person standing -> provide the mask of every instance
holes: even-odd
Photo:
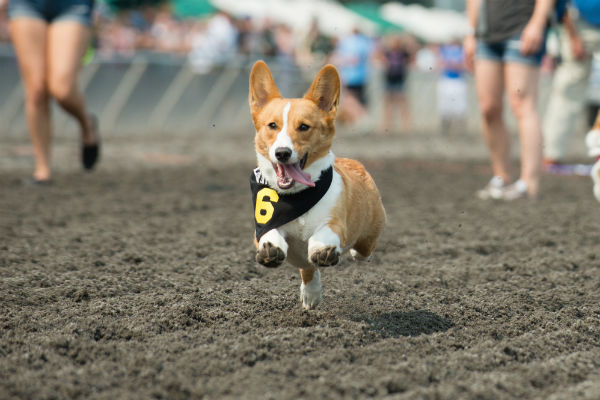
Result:
[[[402,131],[407,134],[411,132],[412,128],[412,121],[409,103],[406,94],[406,83],[410,67],[413,60],[413,56],[408,43],[408,39],[398,35],[393,35],[385,39],[380,59],[381,58],[384,67],[385,81],[385,88],[384,109],[382,123],[381,133],[388,134],[393,131],[394,123],[394,116],[399,110],[402,126]]]
[[[9,33],[16,53],[25,90],[25,113],[35,158],[35,168],[30,182],[36,184],[48,184],[51,180],[51,131],[50,98],[54,98],[65,111],[77,120],[81,133],[81,155],[83,167],[90,171],[99,159],[100,141],[96,118],[88,113],[84,96],[77,86],[77,80],[83,58],[91,37],[91,23],[94,0],[8,0]]]
[[[544,122],[545,153],[544,166],[547,171],[561,173],[568,142],[576,123],[576,119],[584,107],[586,98],[586,86],[590,74],[593,56],[594,52],[600,51],[600,0],[573,0],[563,20],[563,24],[559,32],[561,55],[561,61],[554,74],[550,99],[546,112]]]
[[[443,134],[447,134],[453,130],[456,123],[462,132],[466,130],[467,98],[467,84],[465,78],[465,64],[464,53],[461,44],[453,40],[440,46],[438,54],[440,75],[437,86],[437,99],[438,111],[441,121],[441,130]]]
[[[369,76],[371,59],[375,48],[373,41],[357,29],[354,29],[351,34],[343,37],[338,42],[333,54],[332,59],[333,63],[339,68],[341,81],[344,86],[342,94],[342,98],[340,114],[341,119],[354,123],[366,117],[367,113],[367,87]]]
[[[481,199],[493,198],[507,200],[522,198],[537,198],[542,160],[542,148],[543,142],[540,119],[537,109],[538,81],[540,65],[545,49],[545,40],[549,14],[553,10],[554,0],[467,0],[467,16],[473,32],[465,38],[463,44],[468,68],[474,69],[477,94],[481,110],[483,135],[489,151],[491,164],[494,176],[485,188],[477,193]],[[510,157],[510,137],[503,116],[503,102],[504,92],[508,97],[510,107],[517,120],[521,149],[521,171],[519,179],[511,184]]]

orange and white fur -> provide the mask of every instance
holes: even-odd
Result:
[[[600,201],[600,111],[598,111],[594,126],[590,132],[586,136],[586,143],[588,147],[589,155],[597,158],[597,159],[592,169],[590,174],[594,184],[593,192],[597,200]]]
[[[275,84],[269,69],[263,61],[257,61],[251,72],[249,101],[252,118],[256,130],[255,143],[258,167],[272,189],[281,194],[294,193],[313,185],[323,171],[333,165],[333,177],[329,189],[316,205],[303,215],[280,227],[266,232],[259,241],[254,239],[257,250],[256,261],[265,265],[276,266],[286,261],[300,269],[301,282],[300,293],[302,305],[305,309],[313,309],[322,301],[322,288],[319,268],[337,264],[341,255],[348,251],[356,259],[367,259],[375,248],[376,242],[384,226],[386,218],[380,195],[373,180],[362,164],[353,160],[335,157],[331,150],[335,129],[334,123],[340,95],[340,80],[337,70],[331,64],[323,67],[303,98],[287,99],[282,97]]]

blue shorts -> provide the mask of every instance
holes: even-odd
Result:
[[[48,23],[68,20],[78,22],[86,26],[92,26],[92,13],[94,4],[94,0],[10,0],[8,4],[8,13],[9,19],[24,18],[33,18],[40,19]]]
[[[480,40],[477,41],[476,55],[476,59],[488,60],[503,63],[519,63],[534,66],[540,66],[543,56],[545,53],[545,38],[539,51],[535,54],[523,55],[520,50],[521,43],[520,39],[520,35],[500,42],[491,43]]]

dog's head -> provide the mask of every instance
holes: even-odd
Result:
[[[331,64],[322,68],[304,97],[297,99],[284,99],[275,84],[269,69],[263,61],[257,61],[251,71],[250,78],[249,105],[256,132],[255,143],[259,168],[269,183],[279,192],[295,192],[314,185],[313,181],[319,177],[321,171],[332,165],[333,157],[330,151],[335,132],[334,122],[340,94],[340,80],[337,70]]]

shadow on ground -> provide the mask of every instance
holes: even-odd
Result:
[[[355,318],[355,321],[359,321],[366,322],[370,328],[384,337],[388,337],[397,338],[403,336],[418,336],[424,334],[426,335],[438,332],[444,332],[455,326],[452,322],[429,311],[423,310],[416,310],[412,311],[395,311],[374,317],[362,315]]]

